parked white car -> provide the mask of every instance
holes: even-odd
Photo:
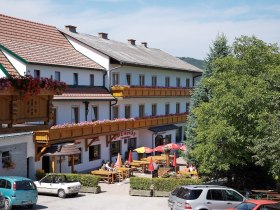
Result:
[[[50,174],[46,176],[39,181],[36,181],[34,182],[37,188],[39,194],[40,193],[53,194],[57,194],[59,198],[64,198],[68,195],[70,195],[77,196],[80,191],[81,187],[81,183],[80,182],[76,182],[68,181],[65,175],[59,174]]]

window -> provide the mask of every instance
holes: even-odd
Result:
[[[113,73],[112,76],[112,85],[119,85],[119,73]]]
[[[241,197],[239,194],[232,190],[225,190],[226,200],[229,201],[243,201],[242,195]]]
[[[78,73],[73,73],[73,85],[76,85],[77,87],[78,83]]]
[[[180,103],[176,103],[176,113],[179,114],[180,112]]]
[[[90,86],[94,86],[94,74],[90,74]]]
[[[139,116],[140,118],[144,117],[145,110],[145,106],[142,104],[143,105],[139,105]]]
[[[141,86],[145,86],[145,76],[143,75],[139,75],[139,85]]]
[[[125,118],[127,119],[131,118],[131,105],[125,105]]]
[[[131,85],[131,74],[126,74],[126,81],[127,85]]]
[[[80,147],[79,149],[81,152],[80,154],[78,154],[71,156],[73,155],[69,156],[68,157],[68,165],[70,166],[73,164],[71,164],[72,162],[72,158],[74,158],[74,165],[81,164],[82,163],[82,149]]]
[[[91,114],[92,112],[92,116],[91,120],[93,121],[97,121],[99,119],[98,110],[98,106],[92,106],[92,110]]]
[[[173,135],[169,134],[165,136],[164,139],[164,143],[166,144],[171,143],[171,140],[172,136]]]
[[[176,143],[178,143],[182,141],[182,127],[179,127],[176,131]]]
[[[121,150],[121,141],[113,141],[111,144],[111,155],[113,156],[117,156],[119,152],[120,154]]]
[[[118,119],[119,117],[119,106],[113,106],[113,119]]]
[[[190,79],[188,77],[186,80],[186,88],[190,88]]]
[[[177,77],[176,80],[176,87],[180,87],[181,85],[181,81],[179,77]]]
[[[57,108],[53,108],[53,125],[56,125],[57,123]]]
[[[165,105],[165,115],[171,114],[170,113],[170,105],[171,104],[167,103]]]
[[[152,76],[152,86],[156,87],[157,85],[157,76]]]
[[[129,139],[128,140],[128,150],[132,150],[132,151],[137,148],[135,147],[137,146],[136,143],[136,138],[131,138]]]
[[[101,149],[100,151],[101,146],[99,143],[98,145],[94,145],[89,147],[89,161],[91,161],[95,160],[100,159],[101,155],[100,154]]]
[[[9,189],[11,189],[11,182],[7,180],[4,179],[0,179],[0,188]]]
[[[2,152],[2,164],[4,167],[7,163],[8,165],[8,162],[11,162],[11,156],[9,151],[6,151]]]
[[[157,114],[157,104],[152,104],[152,116],[156,116]]]
[[[40,70],[34,70],[34,78],[40,79],[41,75],[40,77]]]
[[[72,107],[71,120],[72,118],[71,122],[74,123],[79,123],[79,107]]]
[[[190,104],[188,103],[186,103],[186,112],[190,112],[189,111]]]
[[[170,87],[170,78],[169,77],[165,77],[165,87]]]
[[[60,72],[56,71],[55,72],[55,79],[56,81],[60,81]]]
[[[208,200],[220,200],[220,201],[224,200],[223,197],[223,195],[222,190],[214,189],[212,190],[208,190],[206,198]]]

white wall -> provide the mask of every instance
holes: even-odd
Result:
[[[19,74],[23,76],[24,74],[25,76],[26,70],[26,64],[21,61],[12,55],[10,54],[6,51],[2,49],[2,51],[7,58],[14,67],[18,72]]]

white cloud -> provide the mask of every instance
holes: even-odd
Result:
[[[167,8],[157,7],[140,9],[136,12],[128,11],[125,13],[115,13],[112,11],[103,12],[97,9],[90,7],[83,11],[74,13],[69,11],[74,5],[60,5],[50,0],[32,1],[34,0],[23,0],[19,1],[13,0],[7,1],[0,1],[0,12],[9,15],[57,26],[61,28],[68,24],[76,25],[78,31],[84,33],[97,34],[97,32],[108,32],[110,39],[126,42],[128,38],[135,38],[138,44],[142,41],[148,41],[148,46],[161,49],[176,56],[187,56],[197,58],[204,58],[209,49],[209,47],[219,32],[225,33],[231,43],[235,37],[242,35],[255,35],[259,38],[267,42],[278,42],[280,38],[280,21],[279,19],[252,19],[235,21],[232,18],[251,12],[249,7],[237,7],[224,10],[210,10],[206,7],[201,7],[195,10],[194,8]]]

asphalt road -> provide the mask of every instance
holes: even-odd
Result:
[[[108,184],[104,183],[100,183],[101,188],[102,192],[98,194],[81,193],[76,197],[71,197],[63,199],[56,197],[58,196],[44,195],[40,195],[35,209],[58,210],[169,210],[167,200],[169,199],[166,197],[151,197],[129,196],[129,182],[124,182],[122,183]],[[15,210],[21,209],[23,208],[12,208]]]

